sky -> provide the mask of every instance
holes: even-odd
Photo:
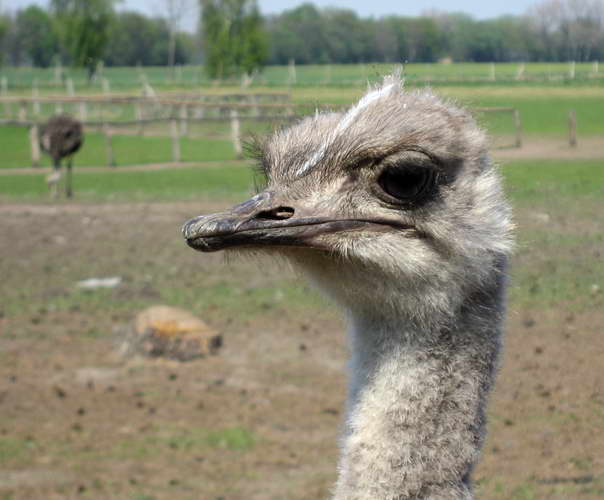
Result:
[[[450,12],[466,12],[478,19],[486,19],[505,14],[523,14],[529,6],[537,2],[530,0],[508,0],[504,2],[492,2],[481,0],[431,0],[423,1],[379,0],[313,0],[314,4],[320,7],[331,6],[355,10],[362,17],[372,16],[377,17],[391,14],[415,16],[424,11],[434,9]],[[162,15],[164,11],[162,7],[166,1],[158,0],[122,0],[120,9],[127,9],[138,10],[150,15]],[[261,12],[265,14],[277,13],[300,5],[305,0],[258,0]],[[197,24],[197,0],[188,0],[191,6],[184,16],[183,28],[193,32]],[[11,10],[18,9],[33,3],[40,5],[46,5],[48,0],[0,0],[0,5]]]

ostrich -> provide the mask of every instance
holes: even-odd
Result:
[[[53,172],[47,176],[47,182],[51,188],[52,196],[56,198],[58,194],[57,188],[62,176],[61,171],[61,159],[67,158],[67,168],[65,184],[65,193],[67,197],[72,197],[72,162],[73,156],[80,148],[83,142],[83,133],[81,123],[77,120],[66,114],[52,116],[42,127],[40,133],[40,144],[42,149],[51,156],[53,163]]]
[[[489,158],[485,136],[468,113],[428,92],[403,92],[400,77],[391,74],[345,113],[318,113],[276,133],[259,145],[258,157],[266,178],[266,189],[244,203],[222,213],[196,217],[184,224],[183,233],[189,246],[203,252],[227,249],[260,251],[284,256],[307,275],[343,309],[348,320],[351,354],[346,419],[343,433],[338,477],[333,496],[334,500],[473,499],[471,476],[485,436],[485,405],[494,380],[500,348],[506,284],[506,261],[512,246],[510,210],[502,193],[499,177]]]

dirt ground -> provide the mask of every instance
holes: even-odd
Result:
[[[494,146],[501,146],[492,150],[493,156],[497,161],[544,159],[561,160],[587,160],[604,158],[604,137],[600,136],[579,137],[575,148],[569,145],[568,138],[560,137],[528,136],[523,138],[522,148],[510,147],[514,143],[514,139],[510,137],[498,137],[493,139]]]
[[[269,261],[226,261],[218,254],[202,255],[188,249],[179,236],[180,224],[190,217],[222,206],[196,204],[82,204],[35,205],[0,203],[0,459],[0,499],[25,500],[88,498],[242,500],[327,499],[335,477],[338,432],[344,395],[346,350],[344,326],[335,312],[303,287],[288,269]],[[511,303],[504,360],[490,409],[489,437],[476,475],[478,499],[604,499],[604,369],[603,308],[578,309],[574,303],[553,308],[520,307]],[[224,335],[224,347],[217,356],[185,363],[121,359],[115,349],[135,312],[156,302],[187,306]],[[122,276],[118,288],[84,293],[75,287],[80,279]],[[537,224],[527,213],[516,214],[520,223]],[[525,255],[517,265],[530,266],[535,262]]]

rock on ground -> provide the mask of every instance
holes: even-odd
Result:
[[[222,336],[193,314],[183,309],[169,306],[157,305],[145,309],[136,316],[133,326],[127,338],[122,352],[127,355],[140,355],[152,358],[164,358],[182,361],[187,361],[216,353],[222,344]]]

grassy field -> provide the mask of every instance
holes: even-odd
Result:
[[[544,87],[534,86],[507,87],[483,86],[474,88],[441,86],[436,89],[436,93],[455,100],[469,107],[495,107],[500,106],[517,108],[520,112],[524,133],[535,135],[551,134],[560,135],[567,133],[568,121],[568,111],[574,109],[577,114],[578,133],[586,135],[604,134],[604,87]],[[293,99],[300,104],[314,103],[321,105],[346,106],[360,97],[367,87],[360,85],[355,88],[343,89],[321,88],[298,89],[292,92]],[[485,126],[492,134],[509,133],[513,131],[511,115],[488,114],[481,117]]]
[[[90,201],[165,201],[169,200],[224,199],[232,200],[250,193],[253,173],[251,168],[237,166],[202,167],[173,168],[151,171],[108,170],[104,173],[80,171],[74,177],[74,186],[78,199]],[[0,180],[0,195],[4,197],[31,201],[44,198],[49,194],[44,179],[44,174],[35,175],[1,175]]]
[[[440,85],[435,92],[472,108],[489,107],[509,107],[519,109],[524,134],[528,137],[545,137],[563,141],[568,132],[568,116],[570,109],[576,112],[578,138],[604,136],[604,87],[593,80],[589,85],[564,84],[552,85],[522,84],[507,86],[488,83],[477,86]],[[172,152],[168,124],[146,126],[146,137],[137,137],[135,127],[115,127],[114,148],[117,165],[170,162]],[[218,161],[234,159],[234,152],[230,140],[230,121],[190,124],[188,137],[183,138],[181,146],[183,161]],[[361,96],[366,89],[366,80],[342,87],[325,85],[317,86],[302,86],[290,88],[291,97],[298,114],[311,114],[317,107],[340,109],[349,105]],[[27,130],[3,125],[0,129],[0,140],[6,147],[0,159],[0,168],[30,166]],[[514,132],[513,119],[511,113],[478,113],[477,117],[499,145],[512,145]],[[91,132],[76,160],[78,166],[100,166],[106,164],[105,141],[99,133]],[[117,122],[134,119],[134,108],[130,105],[107,107],[104,112],[107,118]],[[242,132],[244,139],[250,133],[261,134],[280,124],[278,119],[271,122],[242,121]],[[202,92],[219,94],[242,92],[239,86],[201,87]],[[17,106],[0,107],[0,116],[17,117]],[[253,88],[257,92],[285,91],[285,87],[272,88],[264,86]],[[89,120],[99,120],[99,110],[93,106],[89,110]],[[42,110],[42,118],[55,112],[55,106],[45,105]],[[64,111],[78,116],[78,106],[64,105]],[[361,65],[337,69],[343,73],[361,70]],[[393,68],[389,65],[381,67],[375,73],[385,74]],[[466,68],[471,73],[481,70],[479,65]],[[458,66],[434,65],[444,71]],[[322,71],[326,69],[307,67],[303,71]],[[267,73],[279,68],[267,68]],[[547,66],[534,66],[543,70]],[[422,66],[421,71],[428,70]]]
[[[164,88],[183,86],[212,85],[200,66],[185,66],[173,72],[164,67],[146,67],[141,69],[122,67],[104,69],[103,75],[110,83],[111,88],[123,90],[129,88],[140,87],[144,77],[154,86]],[[371,64],[327,65],[314,65],[296,66],[296,86],[332,85],[337,86],[354,86],[367,81],[376,81],[384,74],[392,70],[393,64]],[[472,80],[489,81],[492,76],[490,63],[466,63],[444,64],[432,63],[430,64],[404,64],[404,74],[410,84],[421,83],[428,80],[435,84],[449,80],[459,80],[467,85]],[[521,67],[524,67],[524,76],[528,79],[552,79],[552,84],[559,84],[562,79],[569,79],[571,68],[569,63],[497,63],[495,67],[495,79],[506,85],[513,84]],[[0,76],[7,76],[9,88],[20,90],[30,88],[34,79],[48,91],[54,87],[55,77],[54,69],[23,68],[3,68]],[[275,87],[291,85],[288,66],[268,66],[255,81],[255,85]],[[85,91],[89,88],[84,71],[71,68],[64,68],[66,77],[73,79],[77,89]],[[580,63],[575,66],[576,81],[586,81],[594,76],[594,63]],[[92,85],[97,91],[102,88],[99,80]]]
[[[172,161],[172,143],[170,137],[142,137],[134,135],[114,135],[112,139],[115,162],[117,166],[126,165],[153,163],[166,163]],[[180,141],[182,161],[219,161],[235,159],[235,152],[231,140],[208,138],[184,138]],[[31,166],[29,138],[26,129],[18,127],[1,127],[0,132],[0,139],[6,148],[0,157],[0,168],[11,168],[27,166]],[[97,166],[107,166],[106,139],[101,133],[90,132],[86,134],[84,144],[75,158],[75,163],[78,167]],[[50,166],[51,162],[48,156],[42,155],[42,166]]]
[[[568,114],[571,109],[576,111],[578,138],[604,136],[604,88],[596,87],[549,88],[539,87],[520,87],[513,89],[493,87],[481,87],[474,89],[458,87],[439,87],[438,93],[470,107],[511,107],[519,110],[524,134],[529,137],[549,137],[553,140],[563,140],[568,131]],[[167,162],[171,160],[172,148],[168,125],[147,127],[145,137],[137,136],[135,128],[115,128],[113,142],[117,165],[126,165]],[[235,154],[230,139],[230,123],[226,121],[194,124],[189,127],[189,135],[181,140],[182,161],[218,161],[235,159]],[[291,96],[301,113],[312,113],[316,107],[341,108],[349,105],[363,93],[364,87],[346,89],[318,88],[295,89]],[[0,168],[22,167],[30,165],[29,139],[25,128],[2,126],[0,130],[0,141],[6,146],[0,160]],[[81,152],[76,157],[76,164],[80,166],[101,166],[106,164],[106,149],[104,136],[95,132],[89,132]],[[513,119],[511,113],[478,113],[477,118],[495,138],[509,138],[502,141],[505,145],[513,143]],[[261,134],[280,124],[277,119],[272,123],[248,121],[242,122],[242,132],[244,140],[250,133]],[[117,120],[130,118],[127,113],[112,118]],[[220,90],[224,92],[239,90],[232,88]],[[48,159],[44,159],[44,165],[49,165]],[[74,112],[77,117],[77,110],[65,110]]]

